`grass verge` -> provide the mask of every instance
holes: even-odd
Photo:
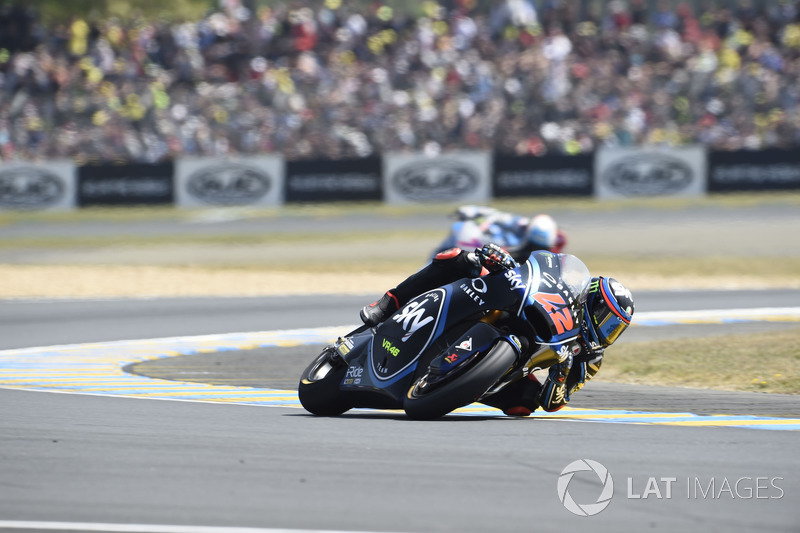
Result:
[[[687,338],[635,343],[623,343],[610,349],[598,376],[599,380],[609,382],[757,392],[800,394],[800,326],[766,333],[700,338]]]
[[[0,227],[21,222],[31,223],[54,222],[118,222],[183,220],[212,212],[233,214],[255,218],[275,218],[297,216],[325,217],[356,213],[372,213],[379,212],[389,215],[406,215],[416,213],[446,213],[455,209],[460,204],[426,204],[390,205],[377,201],[362,201],[309,204],[289,204],[271,207],[231,207],[188,209],[171,206],[132,206],[92,207],[69,211],[20,211],[0,210]],[[562,210],[605,212],[633,206],[637,208],[649,210],[678,210],[698,206],[726,209],[735,209],[760,205],[783,206],[800,206],[800,191],[778,191],[771,192],[719,193],[696,197],[649,197],[599,201],[593,198],[551,197],[530,197],[494,199],[485,203],[501,210],[519,213],[549,212],[554,214]]]

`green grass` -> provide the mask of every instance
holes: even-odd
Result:
[[[606,212],[628,207],[634,207],[645,210],[678,210],[699,206],[733,209],[759,205],[790,206],[800,206],[800,192],[782,191],[778,192],[717,194],[693,198],[669,197],[642,198],[600,201],[590,198],[549,197],[496,199],[485,203],[502,210],[521,213],[547,212],[556,214],[561,210],[576,210]],[[75,211],[0,211],[0,226],[21,222],[63,222],[98,221],[119,222],[149,220],[182,220],[215,208],[181,209],[171,206],[133,206],[129,207],[96,207],[80,209]],[[242,214],[251,217],[315,216],[320,217],[340,216],[351,213],[371,213],[380,212],[388,216],[418,213],[445,213],[456,208],[457,204],[386,205],[380,202],[342,202],[318,204],[290,204],[278,207],[262,207],[216,208],[218,210]]]
[[[66,249],[76,247],[131,246],[205,245],[255,245],[290,244],[294,243],[306,245],[332,241],[339,242],[357,243],[378,239],[373,233],[348,231],[338,234],[332,233],[322,236],[318,233],[288,233],[254,234],[235,233],[225,234],[193,234],[126,235],[89,236],[28,237],[0,240],[0,249],[10,250],[28,248],[43,248]],[[415,240],[427,238],[435,241],[442,233],[441,231],[417,232],[385,232],[380,238],[387,241],[400,240]]]
[[[308,257],[299,265],[294,258],[308,249],[321,249],[332,242],[347,242],[350,250],[366,250],[379,248],[383,240],[402,250],[413,250],[416,243],[426,242],[435,243],[441,235],[441,231],[419,232],[396,231],[383,235],[378,241],[375,235],[364,232],[326,235],[322,243],[319,234],[258,234],[119,236],[36,237],[0,240],[0,251],[8,251],[36,249],[53,251],[86,250],[109,248],[127,248],[171,252],[177,247],[195,247],[203,249],[208,256],[216,258],[213,264],[186,264],[180,266],[198,266],[211,269],[230,268],[259,269],[265,271],[291,269],[306,272],[332,272],[351,273],[355,271],[393,273],[403,276],[418,269],[424,259],[425,246],[419,245],[420,253],[412,255],[400,254],[389,256],[385,254],[343,253],[332,260],[330,255]],[[663,256],[659,257],[646,257],[629,254],[603,255],[584,254],[580,257],[592,272],[601,272],[621,279],[645,276],[672,278],[690,273],[695,277],[711,280],[727,276],[744,276],[770,282],[791,279],[800,280],[800,257]],[[227,247],[251,246],[255,249],[281,249],[281,255],[259,255],[227,263],[223,261]]]
[[[617,276],[621,279],[634,276],[651,275],[672,278],[688,274],[710,280],[726,277],[737,277],[758,278],[766,282],[791,279],[800,281],[800,257],[771,257],[767,256],[749,257],[712,256],[705,257],[697,256],[688,257],[682,256],[647,257],[620,254],[613,256],[584,255],[580,257],[592,272],[601,272],[611,276]]]
[[[792,327],[784,330],[752,334],[664,340],[650,342],[622,343],[609,348],[598,378],[606,381],[652,385],[675,386],[792,394],[800,394],[800,327]]]

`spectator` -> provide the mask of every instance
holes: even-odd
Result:
[[[602,11],[580,12],[577,2],[542,2],[538,11],[529,0],[509,0],[488,5],[469,0],[423,2],[423,12],[415,17],[376,3],[363,13],[347,1],[307,2],[300,0],[251,13],[235,0],[226,0],[219,10],[198,21],[170,24],[154,20],[74,20],[47,28],[23,5],[0,9],[0,157],[6,159],[75,158],[79,160],[116,159],[152,162],[181,155],[218,155],[281,152],[289,159],[363,157],[386,151],[424,151],[432,153],[455,149],[485,149],[518,154],[583,153],[604,145],[676,145],[703,143],[714,149],[796,148],[800,142],[800,23],[797,5],[787,1],[758,7],[751,3],[737,8],[705,7],[695,15],[693,3],[660,2],[650,15],[641,0],[614,0]]]

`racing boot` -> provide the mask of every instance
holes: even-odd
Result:
[[[519,389],[517,398],[509,403],[502,411],[508,416],[528,416],[539,407],[539,397],[542,386],[534,374],[529,374],[526,379],[521,380],[523,384]]]
[[[526,377],[518,380],[510,384],[500,391],[488,397],[481,400],[481,403],[500,409],[508,416],[528,416],[540,406],[538,400],[542,386],[538,380],[532,373]]]
[[[391,291],[387,291],[380,299],[367,306],[363,307],[360,313],[361,320],[368,326],[373,327],[381,323],[399,309],[400,305],[398,299]]]

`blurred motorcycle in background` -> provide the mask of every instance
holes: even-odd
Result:
[[[457,220],[451,224],[448,235],[434,251],[433,256],[442,251],[454,248],[469,250],[482,247],[486,244],[493,243],[505,249],[519,262],[524,262],[533,251],[544,250],[559,254],[563,251],[567,242],[566,234],[558,227],[555,221],[549,214],[539,214],[533,217],[526,217],[505,212],[486,206],[467,205],[459,207],[451,216]]]

